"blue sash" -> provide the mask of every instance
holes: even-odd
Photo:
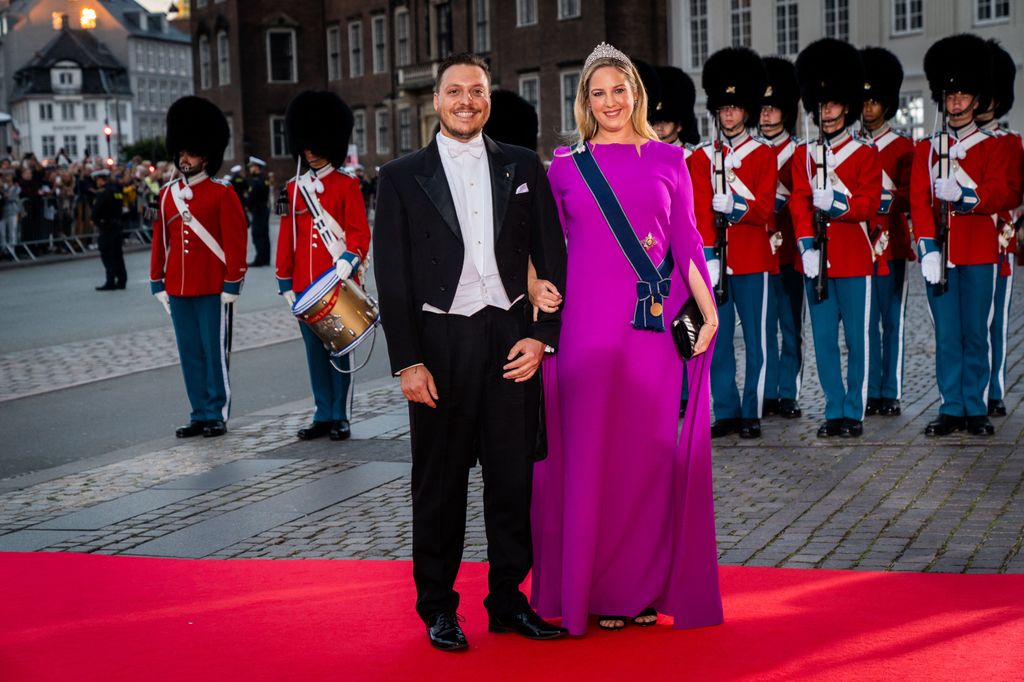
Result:
[[[573,159],[583,179],[597,202],[623,253],[637,275],[637,301],[632,324],[636,329],[665,332],[664,313],[664,300],[669,294],[673,259],[669,251],[660,267],[656,267],[634,231],[617,198],[592,154],[587,144],[583,142],[573,154]]]

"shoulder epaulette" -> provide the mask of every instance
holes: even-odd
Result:
[[[759,143],[768,146],[772,146],[768,139],[758,134],[751,133],[751,138]]]
[[[358,179],[354,172],[343,168],[335,168],[336,171],[343,176],[348,177],[354,179]]]
[[[691,152],[695,149],[696,149],[696,146],[692,144],[686,143],[685,143],[681,146],[685,149]]]
[[[231,188],[232,186],[231,181],[218,178],[210,178],[214,183],[222,185],[222,186]]]
[[[998,137],[997,132],[982,128],[978,128],[978,131],[987,136],[992,137]]]
[[[713,145],[711,140],[705,140],[694,146],[693,149],[698,149]]]

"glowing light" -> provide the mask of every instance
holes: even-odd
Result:
[[[105,125],[103,131],[105,136],[109,138],[112,134],[112,129],[109,125]]]
[[[80,16],[80,24],[82,29],[96,29],[97,14],[95,10],[91,8],[82,8]]]
[[[107,157],[106,161],[106,165],[111,166],[115,165],[114,164],[114,159],[111,157]]]

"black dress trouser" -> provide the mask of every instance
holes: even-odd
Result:
[[[468,472],[478,458],[481,465],[484,484],[484,517],[488,544],[489,592],[484,604],[491,614],[504,614],[526,608],[527,600],[518,588],[532,566],[530,519],[533,463],[533,438],[528,427],[535,416],[529,414],[528,406],[537,407],[529,392],[539,390],[539,377],[520,383],[501,378],[509,349],[527,333],[521,303],[506,311],[490,306],[472,316],[422,313],[422,349],[425,367],[433,374],[439,397],[436,408],[410,402],[412,451],[413,569],[417,593],[416,611],[424,619],[439,611],[456,611],[460,599],[453,586],[463,555],[467,509]]]
[[[265,207],[261,207],[251,211],[251,221],[252,239],[255,250],[255,255],[252,263],[263,265],[269,265],[271,256],[270,251],[269,208]]]
[[[100,227],[98,243],[102,263],[105,269],[106,285],[115,286],[122,286],[126,285],[127,275],[123,252],[123,241],[121,229],[118,225],[111,227]]]

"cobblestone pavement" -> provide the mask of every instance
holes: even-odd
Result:
[[[995,437],[926,438],[921,431],[937,408],[932,352],[932,331],[915,267],[908,314],[904,415],[894,418],[868,418],[862,440],[815,439],[821,406],[812,349],[808,347],[802,402],[806,416],[798,420],[766,419],[761,441],[715,440],[715,483],[719,550],[723,564],[944,572],[1024,572],[1024,469],[1021,344],[1024,340],[1017,296],[1012,307],[1007,402],[1011,415],[998,421]],[[291,404],[267,412],[217,440],[192,440],[97,467],[19,485],[15,478],[0,497],[0,549],[144,554],[154,541],[177,537],[201,539],[192,551],[185,545],[175,556],[409,559],[411,551],[407,424],[404,400],[392,380],[363,385],[355,400],[353,441],[297,443],[293,432],[309,417],[306,405]],[[479,471],[472,474],[465,559],[486,560]],[[245,528],[224,529],[228,518],[245,520]]]

